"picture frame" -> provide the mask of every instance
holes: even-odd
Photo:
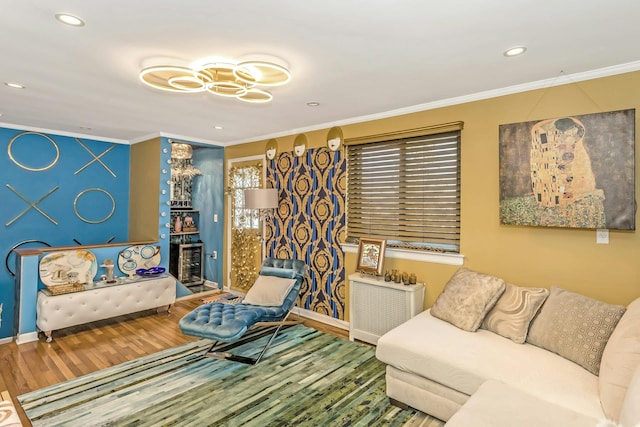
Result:
[[[569,115],[517,123],[499,125],[499,181],[500,223],[506,225],[589,229],[635,230],[636,203],[635,198],[635,109],[580,115]]]
[[[386,244],[386,240],[365,238],[361,238],[359,244],[356,270],[362,273],[369,273],[377,276],[382,275]]]

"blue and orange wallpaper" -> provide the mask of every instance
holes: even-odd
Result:
[[[272,221],[268,222],[267,239],[267,255],[280,258],[290,258],[304,260],[308,267],[308,277],[303,284],[298,307],[344,321],[346,297],[344,254],[340,246],[346,231],[345,219],[346,187],[346,163],[341,151],[333,152],[326,148],[308,149],[302,157],[295,157],[293,152],[283,153],[267,163],[267,187],[279,189],[279,206]]]

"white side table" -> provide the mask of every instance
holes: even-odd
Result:
[[[385,333],[423,311],[425,284],[404,285],[391,282],[385,282],[383,278],[375,278],[371,276],[363,276],[359,273],[349,274],[350,288],[350,298],[349,303],[350,323],[349,336],[350,340],[358,339],[373,344],[377,344],[378,339]]]

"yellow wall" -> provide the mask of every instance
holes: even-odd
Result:
[[[461,167],[462,208],[461,215],[461,252],[465,258],[464,267],[499,276],[516,285],[542,287],[556,285],[611,303],[626,304],[640,295],[640,236],[638,232],[611,231],[609,245],[596,244],[596,230],[585,230],[501,225],[499,219],[498,125],[571,115],[578,115],[635,108],[637,121],[640,99],[640,72],[630,73],[463,104],[364,123],[342,126],[345,139],[454,121],[463,121]],[[394,268],[417,273],[419,280],[427,283],[425,308],[431,305],[457,267],[439,264],[386,258],[384,270]],[[225,148],[226,160],[263,153],[266,140]],[[325,146],[328,129],[306,133],[310,147]],[[292,151],[295,135],[277,138],[280,152]],[[355,271],[355,254],[346,254],[346,274]]]
[[[157,191],[149,191],[149,189],[158,189],[160,185],[159,167],[160,163],[160,137],[151,140],[138,143],[131,146],[130,157],[130,192],[129,241],[146,240],[158,241],[158,221],[150,221],[149,218],[157,218],[160,196]]]

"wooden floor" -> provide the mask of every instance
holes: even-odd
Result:
[[[30,425],[16,398],[18,395],[48,386],[143,356],[198,339],[183,335],[177,325],[180,318],[200,304],[198,297],[188,300],[177,302],[171,309],[171,313],[150,311],[119,317],[53,332],[53,343],[46,343],[42,334],[39,341],[20,345],[13,343],[0,345],[0,391],[6,390],[10,393],[24,426]],[[304,318],[304,325],[348,339],[348,331],[310,320]]]

